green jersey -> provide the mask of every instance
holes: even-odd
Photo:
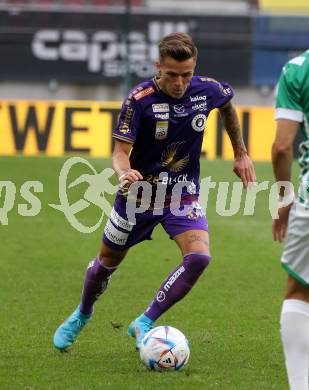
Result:
[[[287,119],[299,122],[303,140],[299,146],[300,156],[299,160],[300,170],[300,178],[301,184],[299,190],[299,201],[309,207],[309,50],[289,61],[283,68],[278,85],[278,91],[276,99],[276,108],[275,119]]]

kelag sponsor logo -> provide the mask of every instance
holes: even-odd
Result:
[[[197,96],[191,97],[190,95],[190,101],[193,102],[201,101],[205,101],[207,100],[207,96],[203,95],[204,96]]]

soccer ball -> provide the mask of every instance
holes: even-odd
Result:
[[[184,334],[176,328],[169,326],[158,326],[147,333],[143,338],[140,349],[140,356],[143,363],[149,368],[156,371],[177,371],[183,369],[188,362],[190,354],[189,344]]]

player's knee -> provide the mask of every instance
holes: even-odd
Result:
[[[306,287],[289,275],[288,280],[287,289],[285,299],[298,299],[303,300],[309,302],[309,288],[307,287]]]
[[[201,253],[193,253],[185,256],[184,259],[185,268],[190,271],[196,273],[202,273],[204,270],[208,265],[211,259],[209,255]]]
[[[103,266],[111,267],[115,267],[118,266],[125,256],[125,253],[116,251],[112,251],[108,250],[109,251],[104,250],[104,248],[101,248],[98,258],[99,258],[99,260]]]

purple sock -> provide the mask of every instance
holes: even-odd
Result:
[[[91,314],[93,310],[93,306],[95,302],[99,297],[103,293],[107,287],[111,274],[115,271],[117,267],[107,267],[102,265],[98,257],[97,257],[89,263],[85,276],[81,302],[80,309],[81,314]]]
[[[191,289],[209,263],[211,258],[210,256],[200,253],[190,253],[184,257],[182,264],[175,269],[165,280],[161,285],[156,296],[148,307],[144,314],[149,318],[154,321],[173,305],[184,297]]]

